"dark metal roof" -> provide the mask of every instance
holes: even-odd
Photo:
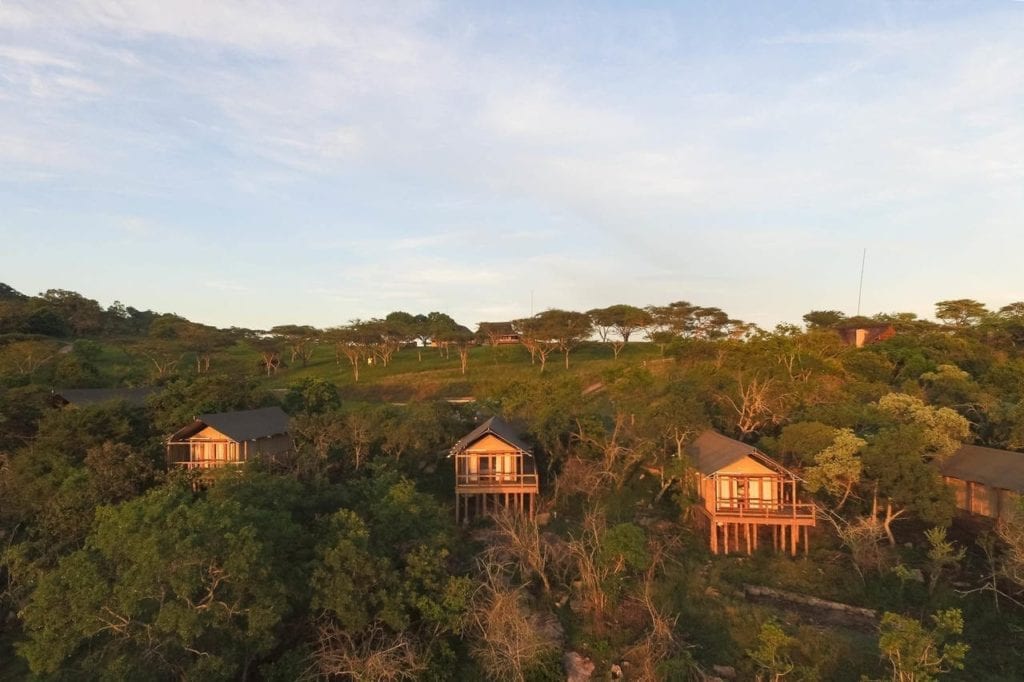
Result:
[[[289,427],[289,417],[277,406],[257,409],[198,415],[195,422],[179,430],[171,436],[172,441],[187,438],[208,426],[238,442],[258,439],[288,433]]]
[[[451,454],[457,454],[464,451],[472,444],[487,435],[493,435],[527,454],[532,456],[531,447],[521,440],[516,429],[500,418],[496,416],[488,419],[456,443],[451,450]]]
[[[142,387],[138,388],[104,388],[82,389],[53,389],[53,395],[61,399],[67,404],[83,406],[99,404],[110,401],[122,400],[134,406],[144,406],[146,398],[158,391],[158,387]]]
[[[1024,453],[973,445],[964,445],[940,465],[943,476],[984,484],[988,486],[1024,493]]]
[[[760,462],[771,468],[784,472],[786,470],[752,445],[727,437],[711,429],[705,431],[684,449],[690,458],[693,465],[699,472],[705,475],[710,475],[751,455]]]

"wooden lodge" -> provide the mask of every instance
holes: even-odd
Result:
[[[840,327],[835,329],[845,344],[858,348],[871,344],[887,340],[893,338],[896,334],[895,327],[890,324],[885,323],[881,324],[867,325],[862,326]]]
[[[478,336],[482,337],[487,345],[512,345],[521,343],[521,336],[516,330],[514,326],[511,322],[480,322],[478,328]]]
[[[813,503],[799,502],[796,476],[752,446],[708,430],[703,433],[686,449],[694,469],[694,481],[701,500],[700,512],[708,531],[711,551],[716,554],[746,551],[748,555],[768,541],[776,551],[787,551],[796,556],[802,539],[805,554],[809,545],[809,528],[816,525],[816,509]]]
[[[1024,491],[1024,453],[972,445],[964,445],[941,464],[941,472],[946,483],[954,490],[957,509],[972,515],[999,520],[1006,520],[1019,511],[1020,496]]]
[[[451,450],[449,457],[454,458],[456,481],[456,522],[468,520],[471,515],[482,514],[501,508],[509,508],[535,515],[539,487],[535,459],[528,445],[521,440],[513,427],[497,417],[492,417],[457,442]]]
[[[293,447],[288,430],[289,418],[278,406],[259,409],[200,415],[193,422],[174,433],[167,442],[167,457],[168,467],[181,467],[189,469],[211,469],[243,464],[256,458],[275,458],[291,454]]]

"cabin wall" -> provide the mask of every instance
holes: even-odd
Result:
[[[188,438],[189,460],[202,468],[215,467],[240,461],[240,455],[239,444],[210,426],[205,428]]]
[[[980,483],[968,482],[969,489],[970,511],[975,514],[993,518],[997,517],[999,505],[999,497],[998,490]]]
[[[964,481],[959,479],[948,477],[944,477],[944,481],[953,491],[955,500],[955,504],[958,509],[966,511],[970,511],[970,507],[968,494],[968,484]]]
[[[248,442],[247,453],[249,457],[261,456],[273,456],[286,454],[292,451],[292,442],[291,437],[287,434],[280,434],[267,438],[263,438]]]

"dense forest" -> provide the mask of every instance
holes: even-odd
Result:
[[[75,292],[54,289],[32,297],[0,284],[0,679],[489,680],[837,680],[1024,679],[1024,516],[994,524],[959,514],[936,465],[966,443],[1024,451],[1024,302],[992,310],[969,298],[938,302],[935,322],[905,312],[850,319],[836,311],[809,311],[801,323],[764,330],[731,318],[723,310],[681,302],[643,307],[619,305],[588,311],[548,310],[526,319],[464,326],[444,314],[396,312],[327,329],[288,323],[265,330],[213,327],[116,303],[106,308]],[[755,446],[795,473],[819,511],[808,553],[793,557],[764,548],[750,555],[713,555],[695,523],[696,497],[685,447],[708,428]],[[540,514],[502,512],[455,524],[451,446],[491,414],[513,422],[536,451],[541,483]],[[166,468],[167,435],[203,413],[279,405],[289,414],[294,457],[247,464],[197,486],[194,473]],[[55,408],[55,388],[158,386],[143,406],[121,401]],[[810,606],[751,596],[750,585],[857,607],[860,617],[827,617]],[[839,331],[874,325],[892,326],[891,338],[853,348]],[[519,342],[502,346],[495,339],[511,330]]]

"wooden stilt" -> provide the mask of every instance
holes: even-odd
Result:
[[[717,530],[718,532],[717,524],[713,520],[709,520],[708,525],[709,525],[710,537],[709,539],[711,554],[718,554],[718,545]]]
[[[798,527],[790,527],[790,535],[791,541],[790,552],[792,556],[796,556],[799,542]]]
[[[804,553],[805,557],[809,555],[809,526],[806,525],[803,527],[804,531]]]

